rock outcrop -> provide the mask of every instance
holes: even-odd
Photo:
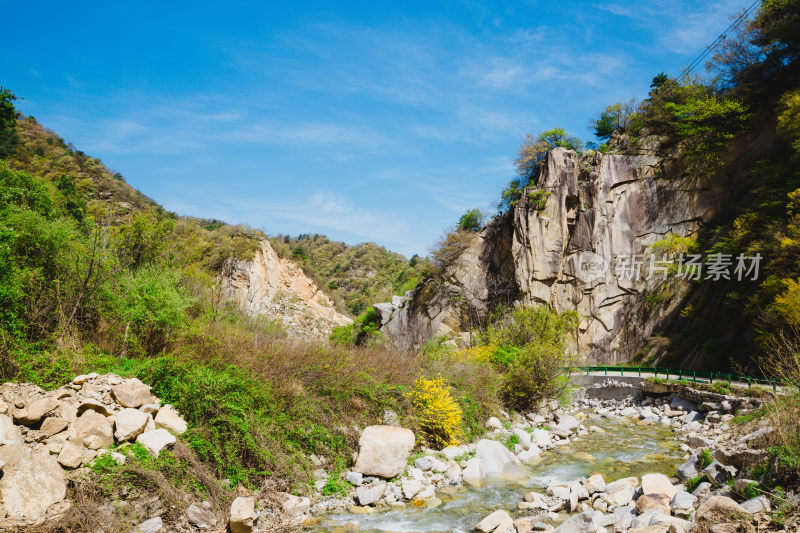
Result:
[[[221,290],[223,298],[236,304],[250,315],[262,315],[281,322],[290,334],[327,339],[333,327],[352,323],[352,319],[340,313],[336,310],[333,302],[302,270],[297,264],[288,259],[279,257],[268,242],[264,239],[252,260],[230,260],[225,263],[221,275]]]
[[[577,310],[581,319],[575,347],[592,362],[613,363],[631,358],[675,313],[689,282],[673,279],[669,297],[657,297],[664,285],[661,276],[649,276],[649,259],[656,256],[653,244],[671,236],[691,237],[719,210],[734,188],[731,184],[716,187],[692,177],[672,175],[671,165],[652,155],[635,156],[594,154],[582,156],[559,147],[549,153],[534,188],[526,189],[517,206],[476,234],[462,254],[437,277],[428,280],[400,299],[375,306],[382,319],[382,331],[399,344],[417,345],[434,336],[447,335],[457,338],[480,323],[488,311],[500,303],[549,304],[558,311]],[[639,279],[633,279],[623,261],[635,257],[641,263]]]

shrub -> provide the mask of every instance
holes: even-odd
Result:
[[[426,442],[430,445],[438,447],[444,447],[458,444],[461,437],[462,410],[451,395],[447,386],[441,378],[427,379],[420,377],[416,382],[413,389],[409,394],[414,414],[421,433]]]
[[[708,449],[702,449],[698,457],[699,461],[703,468],[707,467],[712,464],[714,460],[710,450]]]
[[[563,347],[556,345],[538,345],[532,344],[521,348],[515,359],[505,371],[502,393],[505,401],[508,405],[519,410],[530,410],[543,398],[557,398],[562,396],[569,387],[570,381],[564,370],[567,359],[564,354]]]
[[[705,474],[701,474],[694,478],[690,479],[686,482],[686,488],[687,492],[693,492],[706,478]]]
[[[536,189],[529,192],[528,196],[530,204],[533,208],[540,211],[545,209],[547,201],[551,194],[551,191],[548,191]]]
[[[329,338],[334,344],[345,346],[363,346],[379,344],[385,340],[384,336],[379,330],[381,323],[380,317],[374,308],[370,307],[365,313],[354,320],[352,324],[344,326],[338,326],[333,328]]]
[[[467,363],[488,363],[492,362],[495,352],[497,348],[492,345],[481,345],[466,348],[456,351],[453,355],[454,358],[460,362]]]
[[[165,347],[172,333],[179,329],[185,322],[184,310],[191,305],[191,299],[185,295],[178,285],[179,275],[176,271],[154,265],[149,265],[136,272],[123,276],[120,281],[120,287],[112,305],[117,313],[130,329],[132,335],[125,339],[127,343],[138,343],[146,353],[157,353]]]
[[[517,309],[490,327],[484,336],[486,343],[497,346],[491,360],[503,373],[502,395],[506,403],[511,407],[522,410],[530,409],[543,397],[559,397],[568,389],[569,381],[565,376],[565,368],[571,365],[574,358],[567,353],[566,340],[577,325],[577,314],[573,312],[555,313],[543,305],[532,308]]]

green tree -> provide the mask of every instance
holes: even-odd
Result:
[[[16,122],[19,115],[12,102],[19,98],[8,90],[0,86],[0,159],[3,159],[13,152],[19,141],[16,131]]]
[[[584,147],[583,142],[576,137],[569,135],[564,128],[557,127],[542,132],[537,136],[527,134],[518,152],[515,164],[518,174],[517,178],[513,179],[505,188],[502,193],[498,208],[503,213],[515,205],[523,189],[529,185],[536,176],[549,151],[558,147],[563,147],[580,153]]]
[[[460,218],[458,224],[458,228],[463,231],[478,232],[484,224],[485,215],[478,209],[471,209],[464,213]]]
[[[303,246],[297,244],[292,250],[292,259],[297,260],[304,261],[308,259],[308,255],[306,251]]]
[[[787,141],[791,144],[794,154],[794,159],[800,159],[800,90],[796,90],[785,95],[781,100],[781,112],[778,117],[777,132]]]
[[[624,103],[617,103],[609,106],[601,113],[600,118],[594,121],[595,134],[598,139],[608,139],[616,132],[624,132],[637,117],[635,110],[634,100]]]

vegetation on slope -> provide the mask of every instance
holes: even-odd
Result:
[[[764,1],[756,17],[723,43],[708,68],[714,77],[705,83],[689,79],[676,80],[662,74],[654,77],[649,97],[634,110],[630,105],[615,104],[606,109],[596,123],[598,137],[611,138],[610,149],[633,154],[655,145],[663,156],[674,161],[675,174],[720,182],[733,179],[737,173],[746,172],[741,195],[703,232],[695,246],[705,253],[753,256],[761,255],[758,280],[701,281],[689,295],[678,320],[671,330],[672,365],[685,364],[689,353],[696,366],[721,369],[737,366],[758,372],[756,353],[767,354],[769,340],[797,322],[800,297],[796,282],[800,264],[800,230],[796,197],[800,197],[800,175],[797,163],[800,158],[800,90],[798,86],[797,35],[800,31],[797,1]],[[755,144],[762,153],[753,161],[746,150]]]
[[[316,234],[312,235],[303,234],[296,237],[279,235],[270,238],[272,246],[281,257],[291,258],[301,266],[307,275],[330,295],[341,311],[357,316],[365,312],[375,303],[389,301],[393,295],[400,295],[416,286],[422,276],[427,262],[416,255],[409,259],[371,242],[349,246],[344,243],[330,240],[323,235]]]
[[[95,528],[91,504],[122,494],[158,494],[169,502],[179,502],[182,491],[223,502],[231,497],[227,487],[241,485],[304,492],[312,485],[310,453],[327,457],[339,470],[349,465],[358,437],[357,427],[382,421],[388,408],[432,446],[481,435],[485,419],[502,405],[504,391],[516,379],[502,364],[459,357],[452,348],[435,343],[419,353],[399,353],[386,343],[351,340],[327,345],[288,339],[280,327],[266,320],[249,317],[220,301],[215,273],[228,257],[245,257],[254,250],[263,234],[244,227],[174,216],[142,196],[98,161],[75,150],[29,117],[3,126],[3,134],[19,140],[0,166],[0,380],[35,382],[45,388],[57,388],[79,373],[108,372],[137,377],[152,386],[154,394],[177,407],[190,425],[173,452],[154,462],[143,457],[122,468],[101,460],[86,478],[76,481],[71,491],[77,503],[60,527],[66,531]],[[351,305],[383,299],[414,283],[425,265],[415,257],[410,261],[369,244],[349,248],[321,237],[280,241],[292,254],[301,245],[309,263],[348,288]],[[126,511],[120,507],[107,527],[123,527]],[[380,283],[357,284],[371,272],[380,277]],[[375,324],[367,314],[359,323]]]

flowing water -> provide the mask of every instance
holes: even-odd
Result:
[[[536,464],[527,466],[531,473],[531,481],[526,485],[495,482],[478,489],[461,487],[451,495],[436,494],[443,500],[443,505],[433,509],[419,509],[408,506],[401,510],[377,511],[371,514],[335,513],[324,515],[313,531],[334,533],[343,530],[343,524],[358,523],[360,532],[450,532],[456,529],[471,531],[484,516],[500,508],[506,509],[516,518],[515,507],[527,490],[543,491],[550,481],[568,481],[597,472],[603,473],[609,482],[620,478],[658,472],[672,476],[682,460],[682,454],[670,428],[659,425],[643,425],[626,418],[611,419],[590,415],[589,419],[583,422],[585,426],[594,425],[603,429],[605,433],[592,433],[581,438],[570,446],[543,452],[541,460]]]

